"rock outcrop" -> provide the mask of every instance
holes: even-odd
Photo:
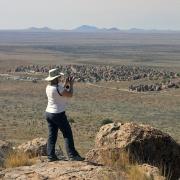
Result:
[[[47,145],[47,139],[43,138],[37,138],[35,139],[34,139],[25,143],[22,144],[17,147],[17,149],[26,153],[30,154],[34,156],[44,155],[48,154],[46,153],[47,149],[46,151],[47,147],[46,149]]]
[[[90,161],[103,164],[105,155],[109,152],[121,153],[121,151],[129,151],[130,157],[134,159],[140,163],[146,163],[154,165],[164,170],[167,176],[171,176],[171,179],[178,179],[180,176],[180,145],[175,142],[169,135],[159,130],[147,125],[140,125],[133,123],[127,123],[123,124],[119,123],[111,123],[113,124],[108,124],[100,128],[100,130],[97,135],[95,141],[95,149],[92,150],[87,154],[86,159]]]
[[[174,88],[179,88],[180,86],[180,80],[178,77],[176,80],[167,82],[168,83],[161,83],[151,84],[147,84],[131,85],[129,87],[129,91],[143,92],[152,91],[160,91],[165,89]]]
[[[22,144],[17,147],[17,150],[27,153],[30,155],[34,156],[32,157],[39,156],[46,156],[47,154],[47,139],[43,138],[36,138],[32,140]],[[62,149],[61,148],[61,147],[55,149],[56,154],[60,159],[65,157],[64,156]]]
[[[157,180],[166,180],[166,178],[162,176],[160,176],[160,171],[157,167],[151,166],[147,164],[143,164],[138,166],[139,170],[145,174],[148,180],[149,179],[152,180],[150,179]]]
[[[32,65],[24,66],[22,65],[17,67],[13,70],[11,70],[11,72],[16,71],[14,72],[35,73],[48,73],[48,69],[49,70],[53,68],[59,68],[59,70],[67,75],[73,74],[76,76],[76,80],[79,82],[89,82],[110,81],[119,81],[136,80],[145,78],[152,79],[158,79],[171,78],[169,79],[175,78],[179,76],[180,75],[175,72],[168,71],[164,70],[161,70],[156,68],[152,68],[147,66],[128,66],[124,65],[120,66],[119,65],[113,66],[107,65],[109,66],[103,65],[73,65],[73,70],[71,65],[61,66],[63,65],[52,65],[48,66]]]
[[[65,161],[58,161],[56,162],[50,162],[52,163],[45,162],[36,164],[32,166],[25,166],[11,169],[7,169],[3,171],[0,172],[0,179],[7,180],[13,180],[17,179],[26,180],[45,180],[49,179],[60,180],[68,180],[72,179],[79,180],[85,180],[92,179],[96,180],[100,179],[104,179],[105,174],[103,173],[110,173],[114,172],[112,170],[107,168],[108,167],[99,166],[87,163],[88,162],[81,162],[75,161],[71,162]]]

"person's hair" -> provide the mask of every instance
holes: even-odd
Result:
[[[51,81],[49,81],[49,84],[52,85],[57,85],[58,83],[58,77],[56,78]]]

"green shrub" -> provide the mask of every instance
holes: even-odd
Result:
[[[170,75],[166,75],[162,78],[169,80],[171,78]]]
[[[70,124],[76,123],[75,122],[75,120],[73,118],[69,117],[68,120]]]
[[[168,81],[165,79],[163,79],[162,82],[164,84]]]
[[[102,120],[101,121],[101,126],[108,124],[113,123],[113,120],[111,119],[107,118]]]

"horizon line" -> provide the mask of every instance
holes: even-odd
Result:
[[[180,31],[180,29],[176,29],[162,28],[142,28],[144,27],[140,28],[135,27],[127,28],[122,28],[122,29],[118,27],[114,26],[108,27],[99,27],[95,25],[89,25],[86,24],[82,25],[70,28],[52,28],[49,26],[33,26],[17,28],[0,28],[0,31],[8,31],[15,30],[13,31],[23,30],[27,30],[34,29],[32,28],[39,30],[37,29],[41,30],[46,29],[57,31],[72,31],[84,26],[97,28],[97,30],[104,30],[102,29],[107,30],[112,29],[114,28],[120,31],[138,30],[151,31]]]

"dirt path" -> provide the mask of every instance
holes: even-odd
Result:
[[[118,88],[112,87],[108,87],[97,85],[90,83],[85,83],[88,85],[93,86],[99,88],[109,89],[119,91],[131,93],[140,94],[152,95],[152,93],[151,94],[148,92],[143,92],[129,91],[128,89]],[[171,96],[180,97],[180,95],[171,94],[167,94],[167,92],[168,91],[164,90],[160,92],[154,92],[153,94],[156,93],[157,94],[158,93],[162,95],[164,94],[168,96]]]
[[[139,93],[141,92],[130,91],[127,89],[118,88],[112,87],[105,87],[103,86],[97,85],[90,83],[86,83],[87,85],[94,86],[94,87],[108,89],[114,90],[118,91],[116,90],[120,91],[132,93]],[[144,93],[146,92],[142,92],[140,93]]]

